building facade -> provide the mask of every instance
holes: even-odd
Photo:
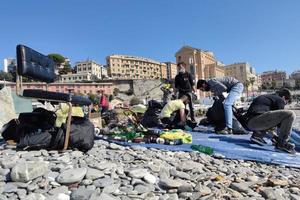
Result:
[[[166,65],[167,74],[167,78],[168,80],[172,80],[175,79],[175,75],[176,76],[178,72],[177,65],[175,63],[169,62],[164,62]]]
[[[258,83],[258,79],[256,74],[255,73],[255,69],[252,67],[251,67],[249,63],[245,62],[240,62],[242,63],[236,63],[228,65],[225,66],[225,75],[234,77],[238,80],[245,85],[251,80],[254,80],[253,85],[251,85],[252,89],[256,91],[256,89],[257,91],[259,86]]]
[[[4,63],[3,67],[3,71],[7,73],[7,72],[14,71],[17,64],[17,62],[15,58],[5,58],[3,63]]]
[[[185,62],[187,65],[187,71],[188,71],[192,74],[196,81],[199,79],[204,79],[224,76],[225,72],[224,73],[224,68],[221,63],[217,61],[212,52],[206,51],[188,46],[184,46],[179,50],[177,51],[175,55],[177,64],[179,62]]]
[[[68,93],[73,93],[86,95],[89,94],[98,94],[102,91],[104,91],[104,93],[109,95],[113,93],[115,86],[112,82],[107,82],[103,83],[54,83],[48,84],[48,88],[47,91],[57,92]],[[24,82],[23,84],[23,88],[26,89],[35,89],[46,90],[46,83],[30,82]],[[16,84],[14,83],[8,82],[7,81],[6,86],[11,87],[12,91],[16,89]]]
[[[296,80],[300,80],[300,70],[296,71],[295,71],[289,76],[293,79]]]
[[[280,82],[279,81],[283,82],[287,79],[287,75],[285,71],[280,71],[274,70],[276,71],[268,71],[264,72],[260,75],[261,77],[262,86],[266,87],[267,88],[272,87],[276,87],[276,82]]]
[[[112,79],[152,79],[167,78],[167,71],[166,64],[151,59],[133,56],[125,55],[116,55],[114,54],[106,57],[108,74]]]
[[[77,61],[75,65],[76,73],[70,73],[63,75],[61,75],[60,81],[63,82],[76,82],[87,81],[91,81],[99,79],[104,79],[102,78],[107,77],[107,72],[106,68],[102,65],[99,64],[94,61],[90,60],[86,60],[88,61],[78,62]]]

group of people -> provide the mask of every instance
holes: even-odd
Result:
[[[223,100],[223,104],[224,110],[226,127],[222,130],[217,131],[220,134],[232,134],[233,118],[233,106],[235,101],[239,99],[244,89],[243,84],[233,77],[226,77],[214,78],[206,80],[202,79],[198,80],[195,90],[194,80],[191,74],[187,72],[185,62],[181,62],[177,64],[179,73],[175,76],[175,86],[174,93],[177,94],[178,99],[167,102],[160,114],[161,122],[170,128],[181,128],[185,127],[189,115],[191,122],[195,123],[195,116],[193,106],[193,99],[194,93],[197,89],[203,92],[211,92],[215,98]],[[277,129],[277,135],[273,135],[273,141],[276,148],[291,153],[295,153],[295,146],[289,142],[293,122],[295,119],[295,115],[293,111],[288,110],[284,110],[285,105],[292,100],[291,92],[287,89],[284,88],[273,94],[267,94],[256,97],[251,104],[247,112],[243,117],[246,128],[253,133],[251,137],[251,141],[261,145],[267,144],[264,138],[271,129]],[[185,105],[189,105],[189,110],[188,112]]]

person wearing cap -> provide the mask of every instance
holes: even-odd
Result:
[[[266,134],[266,130],[269,130],[273,128],[278,128],[277,134],[278,136],[275,142],[275,148],[279,150],[285,151],[289,153],[296,153],[294,144],[289,143],[290,134],[291,134],[292,125],[296,117],[295,113],[290,110],[284,110],[285,105],[289,102],[291,102],[291,93],[288,89],[284,88],[280,90],[273,94],[269,94],[261,95],[255,98],[251,104],[246,114],[247,122],[247,127],[254,132],[250,140],[255,143],[261,145],[268,144],[263,138]]]
[[[186,71],[186,64],[183,62],[179,62],[177,65],[179,73],[175,76],[175,89],[174,91],[175,95],[178,91],[178,98],[180,98],[184,95],[188,96],[189,98],[189,109],[190,117],[192,121],[195,121],[195,118],[193,104],[193,92],[195,92],[194,84],[194,80],[191,74]]]
[[[202,79],[198,80],[197,85],[197,89],[198,89],[205,92],[212,92],[214,96],[220,99],[224,99],[223,103],[225,114],[225,121],[226,127],[222,130],[221,130],[216,133],[223,134],[232,134],[233,114],[232,107],[235,101],[240,97],[242,93],[244,88],[243,84],[233,77],[222,77],[218,78],[214,78],[206,80]],[[225,99],[223,94],[224,93],[228,92],[228,95]]]

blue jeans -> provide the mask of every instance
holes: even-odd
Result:
[[[225,119],[227,129],[228,128],[232,128],[233,115],[232,106],[237,99],[241,97],[239,96],[242,94],[244,87],[242,83],[238,83],[232,87],[228,95],[224,101]]]

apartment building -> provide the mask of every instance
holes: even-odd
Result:
[[[185,62],[187,65],[187,69],[194,77],[196,81],[199,79],[204,79],[224,76],[225,72],[224,70],[224,66],[219,62],[218,62],[214,56],[213,52],[207,51],[206,51],[188,46],[183,46],[182,48],[177,51],[175,55],[177,64],[179,62]]]
[[[104,66],[99,64],[92,60],[86,60],[88,61],[77,62],[75,63],[75,67],[76,73],[70,73],[63,75],[61,75],[61,82],[73,82],[88,81],[92,81],[98,79],[102,79],[105,77],[107,77],[107,70]]]
[[[17,66],[17,62],[15,58],[5,58],[3,62],[4,66],[3,64],[3,71],[7,73],[8,72],[16,70],[15,69],[16,64]]]
[[[163,63],[150,59],[141,57],[126,55],[118,55],[114,54],[106,57],[108,74],[112,79],[152,79],[167,78],[167,67],[165,63]]]
[[[296,80],[300,80],[300,70],[296,70],[298,71],[294,71],[290,76],[292,79]]]
[[[239,62],[241,63],[236,63],[228,65],[225,66],[225,75],[234,77],[244,84],[245,85],[247,81],[249,81],[253,79],[255,81],[253,84],[253,90],[258,90],[259,85],[258,84],[258,79],[254,68],[250,66],[250,64],[246,62]]]
[[[276,70],[274,71],[268,71],[264,72],[260,75],[261,77],[262,85],[267,86],[275,86],[277,81],[285,81],[283,80],[287,79],[287,75],[285,71],[280,71]]]
[[[163,62],[166,64],[167,74],[167,79],[171,80],[175,79],[176,74],[177,76],[178,71],[176,63],[168,62]]]

